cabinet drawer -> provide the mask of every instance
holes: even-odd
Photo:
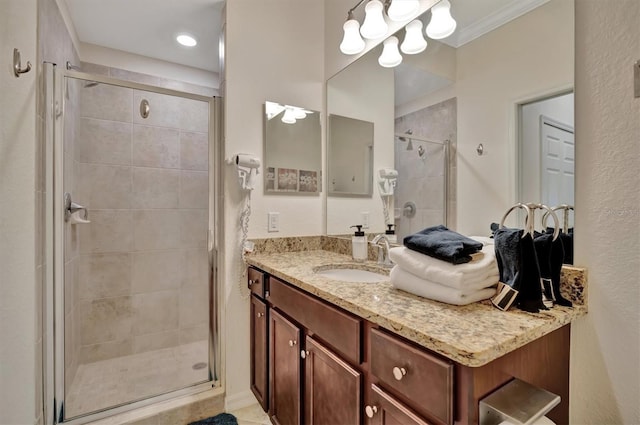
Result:
[[[375,329],[370,330],[370,361],[371,373],[379,379],[380,385],[396,392],[408,401],[415,410],[440,424],[453,424],[453,364],[438,358],[397,338]]]
[[[248,287],[251,292],[255,294],[261,298],[264,298],[265,292],[265,274],[259,270],[249,267],[247,275],[248,275],[247,279]]]
[[[310,333],[316,336],[337,351],[345,358],[354,364],[360,364],[361,358],[361,320],[351,315],[310,296],[278,279],[271,275],[269,286],[269,295],[268,299],[271,304],[277,307],[303,326],[308,329]]]
[[[370,394],[371,405],[365,407],[365,413],[369,418],[369,425],[391,425],[395,424],[410,425],[431,425],[402,403],[376,385],[372,383]]]

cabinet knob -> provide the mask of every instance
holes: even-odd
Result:
[[[377,406],[371,406],[367,405],[366,407],[365,405],[365,413],[368,418],[373,418],[373,417],[378,411],[378,410]]]
[[[309,351],[303,350],[301,350],[300,355],[302,359],[307,359],[305,358],[309,355]]]
[[[393,375],[396,380],[400,381],[407,373],[406,369],[401,367],[394,367],[393,370]]]
[[[254,280],[250,279],[248,281],[248,286],[252,286],[255,282]]]
[[[258,312],[257,315],[258,318],[260,318],[264,316],[265,314],[266,313]]]
[[[295,340],[289,340],[289,342],[288,342],[290,347],[292,347],[297,344],[297,341]]]

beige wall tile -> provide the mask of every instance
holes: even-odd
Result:
[[[81,364],[91,363],[132,354],[133,348],[132,338],[126,339],[95,344],[81,347],[79,354],[79,360]]]
[[[208,172],[204,171],[181,171],[180,178],[180,192],[179,207],[189,209],[196,208],[200,208],[204,209],[208,208],[209,203],[208,180]]]
[[[193,286],[208,285],[209,273],[209,264],[208,253],[206,249],[187,249],[182,252],[183,261],[182,270],[182,286]]]
[[[187,344],[208,339],[209,333],[209,329],[207,323],[187,328],[180,328],[180,344]]]
[[[180,134],[178,130],[166,128],[141,125],[136,124],[133,128],[133,165],[160,168],[179,168],[180,164]]]
[[[133,116],[134,123],[152,126],[164,127],[178,129],[180,128],[181,112],[182,103],[179,97],[144,91],[135,90],[133,95],[135,112]],[[138,111],[141,102],[144,99],[148,100],[150,109],[149,117],[143,119]]]
[[[79,317],[81,341],[83,346],[112,341],[121,341],[130,337],[134,321],[134,309],[132,304],[132,298],[128,296],[123,296],[89,301],[82,301],[80,307],[80,317]]]
[[[136,336],[133,339],[133,352],[137,353],[160,349],[177,346],[179,343],[179,331],[175,330],[165,332],[155,333]]]
[[[181,241],[183,247],[194,248],[206,248],[207,235],[208,229],[208,221],[207,210],[201,209],[196,210],[180,210],[181,228]]]
[[[179,211],[175,210],[135,210],[133,214],[134,249],[137,251],[171,249],[179,248],[181,244],[180,234],[181,224],[181,216]]]
[[[64,304],[65,314],[69,314],[75,306],[75,290],[76,264],[77,258],[65,263],[64,272]]]
[[[82,118],[80,122],[80,133],[76,148],[79,152],[79,162],[124,165],[131,165],[132,125],[127,123],[108,121],[86,118]]]
[[[87,87],[83,84],[80,93],[81,108],[80,109],[82,117],[96,118],[110,121],[131,122],[133,109],[132,96],[132,89],[101,83],[95,86]]]
[[[180,328],[185,328],[207,323],[209,315],[209,294],[208,285],[203,283],[202,285],[183,287],[180,291]]]
[[[65,363],[65,367],[70,367],[75,360],[75,346],[78,342],[75,340],[75,336],[72,328],[74,321],[77,317],[73,313],[65,314],[64,333],[64,348],[65,354],[64,359]]]
[[[179,191],[180,171],[154,168],[145,168],[133,167],[133,192],[132,207],[139,209],[166,208],[178,208]]]
[[[129,295],[131,290],[131,254],[127,253],[107,253],[105,254],[94,254],[82,255],[78,260],[78,272],[77,276],[79,297],[82,299],[88,300]]]
[[[180,287],[182,279],[182,264],[184,260],[184,255],[182,251],[176,250],[170,251],[157,251],[133,253],[132,284],[132,293],[139,293],[170,289],[176,289]]]
[[[92,210],[89,216],[91,223],[87,224],[69,225],[72,227],[81,228],[80,237],[80,247],[83,254],[99,252],[126,252],[131,251],[132,245],[132,215],[131,211],[125,210]]]
[[[208,147],[208,133],[200,133],[186,132],[182,131],[180,134],[180,165],[181,169],[198,170],[204,171],[208,170],[208,162],[209,158]]]
[[[124,166],[80,163],[79,168],[77,190],[73,197],[74,201],[90,209],[127,209],[131,207],[132,177],[131,167]]]
[[[171,330],[177,330],[178,326],[179,312],[179,291],[160,291],[149,293],[133,295],[133,304],[135,311],[135,320],[133,326],[133,331],[134,335],[141,335],[145,334]]]
[[[181,106],[180,109],[180,128],[184,130],[204,133],[208,132],[209,106],[207,102],[189,99],[180,99]]]
[[[79,253],[80,247],[80,231],[79,226],[75,225],[65,224],[64,227],[65,251],[64,253],[65,261],[69,261],[76,257]]]

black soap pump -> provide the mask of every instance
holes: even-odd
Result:
[[[352,240],[352,256],[355,261],[362,262],[366,261],[368,258],[368,250],[367,239],[361,225],[354,225],[350,228],[356,227],[357,229],[354,233]]]
[[[389,242],[392,243],[397,243],[397,239],[394,228],[396,226],[393,224],[387,224],[387,230],[385,231],[385,235]]]

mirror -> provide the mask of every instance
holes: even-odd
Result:
[[[328,196],[359,196],[368,197],[372,196],[372,180],[374,136],[374,126],[372,122],[336,115],[329,115],[328,153]]]
[[[540,202],[544,196],[560,203],[570,203],[572,170],[566,169],[567,200],[547,196],[543,182],[528,184],[544,175],[544,170],[531,171],[530,167],[539,167],[544,139],[541,135],[539,115],[545,115],[564,129],[572,127],[573,107],[573,1],[551,0],[513,16],[498,25],[486,26],[493,11],[488,11],[480,21],[468,20],[473,2],[462,0],[452,3],[452,15],[458,20],[458,28],[452,37],[440,41],[428,39],[428,48],[415,56],[402,53],[403,62],[395,68],[382,68],[377,62],[383,48],[376,46],[327,81],[327,115],[337,114],[372,121],[375,126],[374,164],[374,189],[370,204],[356,199],[327,197],[327,233],[334,235],[346,234],[346,224],[361,224],[367,215],[371,218],[368,233],[384,233],[386,222],[396,225],[397,240],[431,225],[444,224],[461,233],[473,235],[488,235],[491,222],[498,221],[515,202]],[[391,201],[392,214],[384,214],[387,207],[375,181],[378,169],[387,167],[398,170],[397,185]],[[554,116],[549,112],[525,106],[537,101],[556,98],[569,93],[568,101],[551,102],[566,108]],[[520,140],[523,124],[518,118],[529,114],[528,110],[536,110],[536,130],[527,133],[531,141]],[[379,111],[377,116],[366,118],[352,111]],[[563,156],[568,167],[573,160],[573,153],[555,151]],[[426,24],[431,17],[428,10],[420,19]],[[395,35],[402,41],[405,33],[403,28]],[[327,169],[332,169],[332,158],[328,157]],[[523,225],[514,221],[508,225]]]
[[[264,138],[264,194],[281,194],[318,195],[321,191],[321,135],[320,116],[319,112],[309,110],[301,107],[266,101],[264,120],[265,125]]]

